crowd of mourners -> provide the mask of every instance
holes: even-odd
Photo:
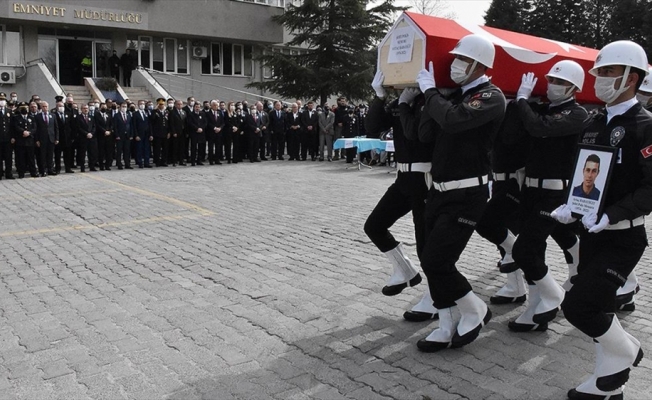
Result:
[[[251,105],[246,101],[229,101],[213,100],[200,102],[189,96],[185,101],[172,99],[107,101],[92,100],[86,104],[75,102],[72,94],[55,97],[53,106],[35,94],[27,101],[19,101],[17,94],[13,91],[8,98],[5,93],[0,93],[1,136],[0,141],[0,178],[14,179],[13,165],[19,178],[56,175],[62,172],[69,173],[103,170],[179,166],[221,165],[247,161],[252,163],[269,160],[330,161],[344,159],[350,164],[356,156],[356,149],[334,150],[332,145],[340,137],[349,138],[365,135],[366,105],[349,105],[346,98],[340,97],[332,108],[329,104],[317,105],[311,100],[304,106],[300,99],[291,104],[278,101],[258,101]],[[378,162],[380,154],[360,153],[360,159],[372,164]]]

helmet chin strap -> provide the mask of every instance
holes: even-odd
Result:
[[[475,59],[473,63],[472,63],[469,71],[462,82],[461,81],[460,86],[464,86],[465,84],[469,83],[468,81],[470,77],[473,73],[478,63],[477,59],[476,61]]]
[[[629,87],[625,88],[624,86],[628,76],[631,70],[631,66],[627,65],[622,76],[620,87],[619,86],[618,90],[622,95],[622,92],[626,91]]]

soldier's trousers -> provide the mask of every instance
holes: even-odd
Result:
[[[380,251],[384,253],[396,248],[399,244],[389,230],[395,222],[411,211],[414,224],[417,256],[421,256],[425,239],[425,220],[424,216],[425,202],[428,192],[423,172],[398,172],[396,180],[387,190],[367,219],[364,228],[365,232]]]

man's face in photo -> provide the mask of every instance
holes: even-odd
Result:
[[[585,190],[590,190],[594,187],[595,183],[595,179],[596,179],[599,173],[599,163],[591,161],[586,161],[583,171],[583,186]]]

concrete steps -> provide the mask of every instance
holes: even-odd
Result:
[[[143,100],[147,101],[149,100],[154,101],[156,100],[150,92],[144,87],[122,87],[122,89],[130,100],[136,102],[139,100]]]
[[[92,100],[91,94],[90,93],[85,86],[64,85],[63,88],[65,90],[66,94],[71,93],[73,96],[74,102],[78,104],[78,105],[85,104]],[[65,102],[65,97],[64,100]]]

